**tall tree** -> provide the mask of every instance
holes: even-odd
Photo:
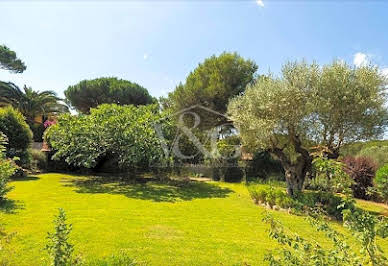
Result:
[[[0,69],[3,69],[8,70],[12,72],[18,73],[22,73],[26,68],[24,62],[17,58],[16,53],[8,48],[7,46],[1,45],[0,46]]]
[[[235,125],[239,130],[244,144],[256,148],[267,150],[279,158],[285,171],[288,193],[293,195],[302,189],[306,175],[310,172],[312,159],[311,147],[318,145],[326,147],[330,154],[335,154],[342,145],[349,142],[377,137],[383,133],[386,123],[387,111],[384,106],[386,100],[385,96],[384,81],[377,68],[368,66],[357,68],[352,68],[345,64],[338,62],[321,67],[315,64],[289,63],[282,68],[282,78],[268,77],[263,77],[247,89],[244,94],[235,98],[230,102],[228,110]]]
[[[23,90],[16,85],[10,82],[0,82],[0,106],[5,106],[10,105],[21,112],[24,116],[29,124],[31,125],[35,120],[38,116],[45,116],[54,115],[59,113],[68,112],[68,108],[65,104],[61,103],[61,99],[57,97],[55,91],[35,91],[31,88],[24,86]]]
[[[188,75],[184,84],[181,84],[176,87],[175,91],[169,94],[169,104],[176,112],[192,106],[200,105],[222,114],[226,113],[228,101],[233,97],[244,91],[247,85],[251,83],[255,78],[255,73],[259,67],[252,61],[245,59],[236,53],[229,53],[225,52],[218,56],[214,55],[199,64],[197,68]],[[209,116],[208,112],[201,117],[202,119],[201,124],[205,126],[216,126],[224,122],[220,116],[215,117]]]
[[[146,105],[155,102],[155,98],[151,97],[147,90],[138,84],[128,81],[112,77],[110,78],[100,78],[92,80],[84,80],[73,86],[69,86],[65,93],[66,99],[71,106],[83,113],[89,113],[90,108],[94,108],[101,104],[108,103],[114,103],[120,105]]]

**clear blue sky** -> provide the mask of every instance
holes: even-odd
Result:
[[[368,60],[388,71],[388,2],[380,1],[372,2],[360,1],[291,1],[263,0],[258,2],[254,0],[224,1],[134,1],[100,2],[87,1],[79,3],[74,1],[50,3],[40,1],[31,3],[20,1],[10,1],[0,2],[0,42],[15,50],[20,58],[27,64],[27,70],[21,74],[13,74],[0,70],[0,80],[12,81],[21,86],[25,84],[39,90],[56,90],[61,97],[65,88],[83,79],[90,79],[103,76],[115,76],[137,82],[148,89],[153,96],[165,95],[205,58],[223,51],[236,51],[245,57],[253,59],[259,65],[259,72],[278,71],[284,61],[304,58],[308,60],[316,60],[320,63],[327,63],[336,58],[352,63],[361,64]]]

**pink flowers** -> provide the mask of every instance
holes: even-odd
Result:
[[[50,126],[55,124],[56,122],[57,121],[47,120],[44,122],[44,127],[46,128],[50,127]]]

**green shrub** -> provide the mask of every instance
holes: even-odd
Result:
[[[59,214],[54,218],[55,229],[53,233],[48,233],[47,237],[48,241],[46,248],[50,256],[51,260],[51,265],[56,266],[67,266],[74,265],[72,256],[73,250],[73,245],[69,243],[69,235],[72,230],[72,226],[66,223],[66,215],[63,209],[59,209]]]
[[[264,203],[268,204],[271,208],[276,205],[277,206],[285,209],[288,208],[293,207],[294,203],[293,199],[289,196],[287,194],[284,190],[277,188],[275,188],[272,186],[254,185],[250,185],[249,187],[248,185],[248,190],[251,196],[255,203]]]
[[[265,187],[254,185],[250,185],[249,187],[248,185],[248,190],[252,199],[253,199],[256,204],[261,202],[261,203],[265,202],[267,192],[267,188]]]
[[[335,160],[318,157],[313,160],[313,178],[306,180],[305,185],[306,189],[323,191],[335,193],[349,193],[350,189],[354,182],[350,177],[344,170],[344,164]]]
[[[374,180],[378,193],[384,201],[385,202],[387,203],[388,201],[388,164],[386,164],[376,172],[376,176]]]
[[[4,108],[0,108],[0,131],[6,135],[8,139],[8,143],[6,146],[6,156],[9,158],[19,157],[20,161],[16,163],[27,167],[31,159],[29,149],[31,145],[32,141],[32,133],[22,114],[18,111],[9,106]]]
[[[310,192],[306,191],[298,194],[295,199],[296,203],[295,208],[298,211],[305,211],[310,212],[314,209],[318,207],[322,209],[326,214],[337,219],[338,220],[342,220],[342,211],[346,209],[355,209],[353,203],[349,202],[345,204],[341,205],[343,202],[343,198],[330,192],[318,191],[314,191]]]
[[[16,168],[14,163],[9,159],[8,160],[5,156],[5,150],[7,149],[3,146],[7,144],[5,136],[0,132],[0,200],[3,200],[8,192],[13,188],[7,185],[10,177],[14,174]]]
[[[322,209],[326,214],[339,220],[342,220],[342,211],[346,209],[355,209],[354,204],[350,202],[343,203],[343,198],[330,192],[318,191],[308,191],[302,192],[296,195],[295,198],[291,198],[284,189],[276,188],[272,186],[260,185],[249,185],[248,190],[255,203],[259,203],[268,204],[271,208],[275,205],[283,209],[287,209],[291,208],[295,213],[305,213],[309,214],[312,210],[318,207]]]
[[[265,199],[265,202],[272,208],[275,204],[276,206],[276,199],[277,199],[276,197],[281,193],[277,193],[275,189],[274,189],[271,185],[267,191]]]
[[[47,158],[45,153],[39,150],[32,149],[31,153],[32,157],[32,164],[33,168],[37,168],[38,169],[43,170],[47,169]]]
[[[108,164],[120,170],[127,170],[135,168],[139,168],[143,169],[153,165],[159,165],[167,161],[166,156],[162,147],[162,140],[155,129],[155,125],[160,123],[161,127],[161,131],[168,131],[170,125],[158,111],[157,106],[152,105],[135,107],[136,106],[120,106],[113,104],[104,104],[99,106],[95,109],[91,109],[90,115],[81,115],[75,116],[70,114],[66,114],[59,117],[57,123],[51,126],[46,130],[45,138],[55,152],[54,159],[63,159],[69,164],[78,167],[92,168],[98,170],[108,161],[115,160]]]

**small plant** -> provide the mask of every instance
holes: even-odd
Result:
[[[388,203],[388,164],[387,164],[381,168],[377,171],[376,176],[374,181],[376,186],[377,192],[381,198],[382,198],[385,203]]]
[[[48,233],[47,240],[48,238],[48,245],[47,243],[46,248],[51,258],[51,265],[58,266],[65,266],[74,265],[72,258],[73,249],[73,245],[69,243],[69,236],[72,230],[72,226],[66,223],[66,215],[64,210],[60,208],[59,213],[54,219],[55,229],[54,233]]]

